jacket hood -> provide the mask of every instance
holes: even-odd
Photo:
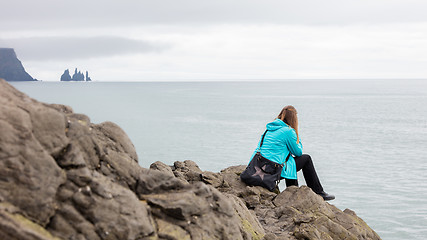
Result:
[[[288,125],[281,120],[279,119],[277,119],[272,122],[271,122],[266,125],[267,129],[267,130],[272,131],[285,127],[288,127]]]

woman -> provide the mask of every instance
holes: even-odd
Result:
[[[302,154],[302,145],[299,139],[298,130],[298,121],[296,109],[292,106],[285,106],[276,119],[272,122],[268,123],[261,149],[259,149],[261,141],[260,142],[252,157],[258,152],[259,150],[262,156],[274,162],[284,165],[281,175],[286,181],[286,186],[298,186],[297,175],[297,171],[302,169],[304,177],[308,187],[310,187],[314,192],[323,197],[324,200],[331,200],[335,199],[335,196],[328,194],[324,191],[316,173],[311,157],[306,154]],[[286,158],[290,154],[289,158],[286,162]]]

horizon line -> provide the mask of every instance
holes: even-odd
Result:
[[[150,79],[128,80],[102,80],[80,81],[71,81],[49,80],[44,80],[38,79],[34,82],[90,82],[246,82],[275,81],[337,81],[341,80],[346,81],[358,81],[381,80],[427,80],[427,78],[269,78],[261,79],[263,78],[251,79],[235,79],[231,78],[223,79],[183,79]],[[13,81],[16,82],[21,82],[19,81]]]

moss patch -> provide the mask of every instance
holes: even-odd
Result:
[[[263,238],[264,236],[263,234],[259,233],[253,229],[252,224],[251,226],[250,222],[245,219],[243,219],[240,217],[239,217],[243,227],[244,231],[248,232],[252,237],[253,240],[259,240]]]

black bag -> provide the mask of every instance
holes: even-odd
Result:
[[[281,180],[281,174],[284,164],[279,164],[269,160],[261,155],[260,150],[262,146],[265,135],[268,130],[266,130],[262,137],[259,149],[250,162],[245,170],[241,173],[240,177],[242,181],[249,185],[256,186],[261,186],[273,192]],[[286,159],[285,163],[287,162],[290,156],[290,152]]]

